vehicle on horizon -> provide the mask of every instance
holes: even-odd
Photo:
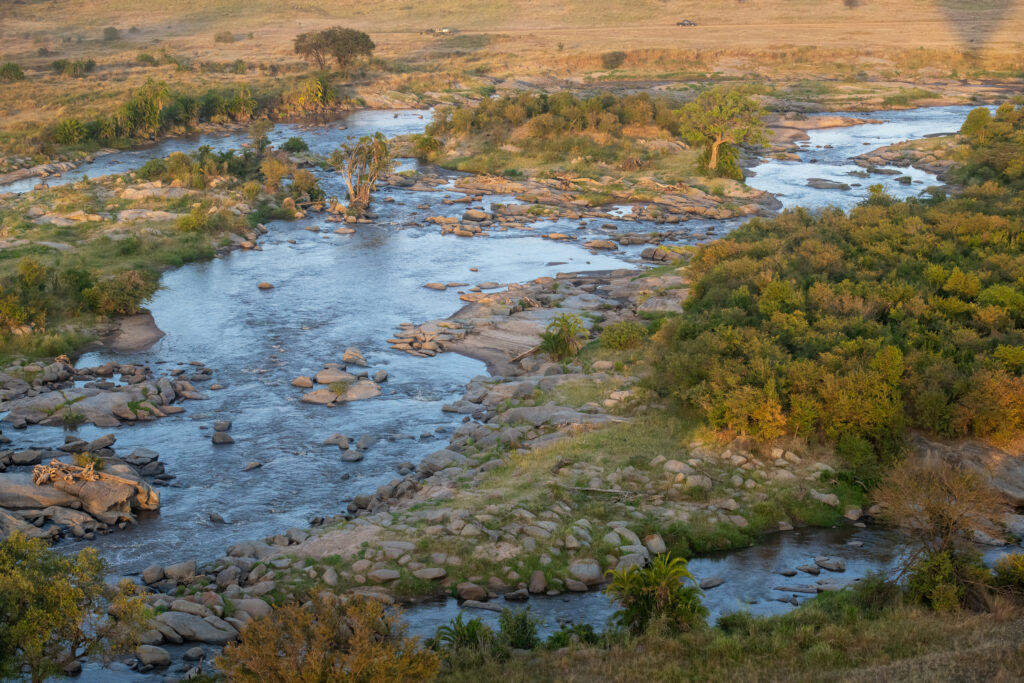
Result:
[[[693,27],[697,26],[697,23],[691,20],[687,19],[686,20],[680,21],[676,23],[676,26],[689,27]]]

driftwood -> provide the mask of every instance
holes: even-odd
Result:
[[[597,493],[613,495],[624,497],[639,497],[649,495],[643,492],[635,492],[613,489],[605,489],[589,487],[563,486],[562,488],[585,493]]]
[[[75,484],[77,479],[81,483],[103,480],[132,487],[140,492],[146,492],[149,488],[145,483],[128,478],[104,472],[95,471],[92,461],[83,467],[63,463],[54,458],[48,465],[39,464],[33,469],[33,482],[37,485],[42,485],[51,481],[56,487],[58,481],[62,481],[68,484]]]
[[[54,459],[47,465],[37,465],[33,472],[33,482],[39,486],[50,484],[58,490],[73,495],[82,501],[83,509],[105,521],[110,521],[102,516],[112,513],[121,515],[130,514],[131,509],[154,510],[159,507],[159,495],[145,482],[104,472],[95,471],[91,462],[83,467],[66,464]]]
[[[511,363],[515,363],[520,361],[536,352],[540,350],[540,345],[537,345],[518,355],[510,360]]]

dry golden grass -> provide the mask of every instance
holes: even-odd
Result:
[[[600,53],[620,49],[629,55],[615,77],[686,79],[692,74],[718,73],[735,76],[756,73],[764,77],[850,79],[863,70],[873,81],[945,77],[983,71],[1024,73],[1024,1],[1015,0],[862,0],[852,9],[842,0],[627,0],[586,1],[494,0],[382,0],[372,3],[350,0],[293,0],[289,2],[218,0],[62,0],[25,0],[22,4],[0,1],[0,61],[15,60],[28,71],[27,83],[0,86],[0,117],[4,131],[45,123],[73,114],[82,117],[112,109],[112,102],[150,76],[197,88],[243,80],[254,82],[270,78],[262,70],[242,76],[174,71],[174,67],[147,69],[132,63],[137,53],[164,51],[195,63],[235,61],[298,66],[291,44],[295,34],[340,23],[367,31],[378,45],[378,57],[410,63],[417,69],[452,74],[455,81],[468,70],[510,80],[506,87],[542,87],[602,76]],[[48,64],[56,58],[94,58],[100,65],[95,74],[81,80],[58,78],[47,73]],[[447,25],[461,31],[453,37],[431,37],[421,31]],[[107,25],[122,29],[122,40],[104,42],[101,34]],[[214,33],[230,30],[238,39],[232,43],[216,43]],[[698,27],[680,28],[674,23],[686,18],[698,21]],[[396,85],[392,81],[372,84],[378,91]]]

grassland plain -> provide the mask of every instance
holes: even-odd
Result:
[[[36,133],[63,117],[107,115],[150,77],[191,92],[246,83],[256,91],[287,90],[307,68],[291,51],[295,34],[340,23],[369,32],[378,47],[374,59],[345,77],[344,94],[371,107],[446,101],[455,93],[479,96],[495,88],[519,89],[525,85],[552,88],[658,80],[663,87],[722,78],[757,77],[775,80],[781,100],[813,100],[831,108],[874,108],[964,100],[1006,85],[963,81],[970,78],[1015,78],[1024,72],[1024,4],[1007,0],[844,3],[807,0],[749,0],[712,7],[693,0],[602,3],[599,13],[578,0],[553,4],[524,0],[502,3],[444,1],[418,4],[389,0],[368,7],[356,2],[235,3],[225,1],[172,0],[157,6],[132,0],[108,3],[72,0],[57,8],[42,2],[6,3],[0,29],[0,61],[16,61],[25,71],[27,80],[0,85],[0,135]],[[50,65],[56,59],[95,59],[96,71],[77,79],[55,74]],[[609,50],[625,53],[621,64],[610,70],[601,59]],[[424,30],[445,26],[458,30],[452,35],[431,35]],[[120,30],[116,39],[104,40],[104,26]],[[678,27],[675,22],[688,18],[697,22],[697,27]]]

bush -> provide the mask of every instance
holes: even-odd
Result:
[[[655,557],[649,567],[643,568],[632,566],[611,573],[611,580],[605,591],[622,606],[615,616],[617,624],[635,633],[642,633],[653,619],[664,619],[670,627],[679,630],[689,630],[703,624],[708,612],[700,600],[701,592],[694,577],[688,570],[686,560],[667,553]],[[693,586],[685,586],[684,580],[692,581]]]
[[[531,616],[528,609],[514,610],[504,607],[499,616],[499,638],[508,646],[515,649],[528,650],[534,649],[540,641],[537,635],[537,620]]]
[[[574,314],[559,314],[547,327],[541,335],[541,342],[539,350],[552,356],[557,360],[563,360],[576,355],[583,345],[581,337],[586,331],[581,318]]]
[[[629,321],[621,321],[604,327],[599,336],[599,340],[603,347],[615,350],[623,350],[640,346],[647,337],[648,333],[647,327],[640,323]]]
[[[55,552],[44,539],[28,539],[18,531],[0,544],[0,679],[15,680],[27,673],[33,682],[63,675],[66,666],[83,657],[94,658],[131,651],[136,646],[144,617],[145,603],[135,593],[136,589],[132,581],[124,580],[116,588],[105,584],[105,567],[94,548],[87,548],[73,555]],[[116,620],[107,614],[117,614]]]
[[[106,27],[103,31],[103,41],[114,41],[120,39],[121,35],[120,30],[115,27]]]
[[[246,181],[242,187],[242,192],[247,201],[251,203],[258,197],[262,189],[262,185],[256,181]]]
[[[74,78],[79,78],[94,71],[96,67],[96,62],[92,59],[71,61],[63,59],[51,62],[51,69],[58,74]]]
[[[612,51],[601,54],[601,60],[603,68],[610,70],[616,69],[622,65],[625,61],[627,56],[623,51]]]
[[[222,31],[214,34],[214,43],[231,43],[235,42],[235,38],[234,34],[230,31]]]
[[[428,135],[418,135],[414,137],[413,152],[416,158],[425,162],[431,162],[437,159],[440,155],[442,147],[440,141],[433,137]]]
[[[72,145],[83,141],[86,136],[86,130],[80,121],[76,117],[62,120],[58,123],[53,135],[55,143],[66,145]]]
[[[147,181],[151,181],[164,178],[168,171],[166,162],[162,159],[158,158],[154,158],[149,160],[136,171],[136,176],[141,179]]]
[[[7,62],[0,65],[0,80],[5,81],[12,82],[25,80],[25,74],[18,64],[11,62]]]
[[[465,622],[461,612],[447,624],[438,628],[433,638],[427,640],[427,645],[436,650],[456,651],[461,650],[486,650],[492,647],[495,641],[495,633],[477,617]]]
[[[309,148],[305,140],[299,137],[291,137],[281,145],[281,149],[290,153],[296,154],[297,153],[308,152]]]
[[[234,73],[239,74],[244,74],[248,72],[248,67],[245,61],[241,59],[236,59],[232,66]]]
[[[283,178],[287,176],[291,171],[291,166],[286,162],[273,158],[267,158],[260,165],[260,171],[263,175],[265,180],[265,186],[268,193],[273,194],[280,190]]]
[[[150,300],[159,288],[158,279],[135,270],[128,270],[102,280],[83,292],[83,296],[91,309],[98,313],[106,315],[115,314],[129,315],[138,313],[143,305]]]
[[[151,55],[147,53],[141,53],[136,56],[136,61],[137,63],[149,66],[157,66],[158,62],[156,58]]]
[[[598,644],[601,638],[590,624],[563,624],[561,628],[550,635],[546,641],[545,646],[550,649],[559,649],[573,645],[582,645],[589,646]]]
[[[307,681],[428,681],[437,676],[440,668],[436,654],[419,647],[416,639],[407,637],[399,616],[373,600],[343,602],[332,594],[318,594],[305,607],[292,604],[277,608],[268,616],[253,620],[242,630],[239,641],[228,645],[221,656],[216,659],[216,666],[228,680],[255,683],[270,681],[281,683],[303,683]]]
[[[1015,593],[1024,593],[1024,554],[1020,553],[1003,554],[997,561],[994,570],[994,583],[996,587],[1009,590]]]

